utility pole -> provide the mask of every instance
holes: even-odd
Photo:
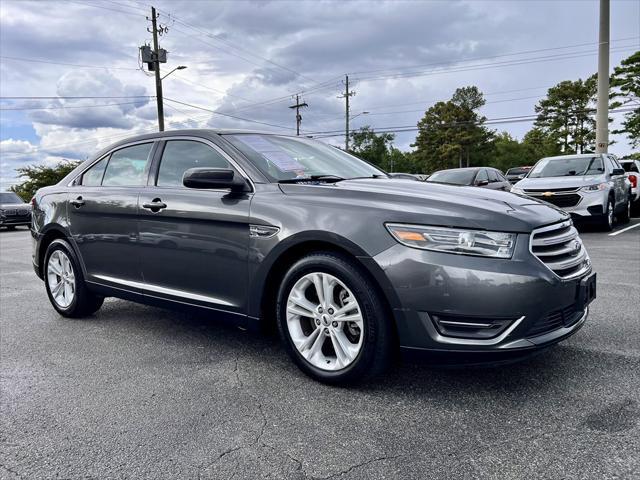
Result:
[[[158,40],[157,17],[156,9],[152,5],[151,10],[151,15],[152,27],[154,55],[154,67],[156,90],[156,94],[158,118],[158,123],[159,131],[164,131],[163,95],[162,90],[162,83],[160,71],[159,51]]]
[[[598,60],[597,93],[596,134],[596,153],[607,153],[609,141],[608,139],[609,131],[608,119],[609,97],[609,65],[610,21],[610,0],[600,0],[599,21],[599,45]]]
[[[306,102],[300,103],[299,96],[300,95],[296,94],[296,104],[288,107],[291,109],[295,109],[296,113],[296,135],[299,136],[300,134],[300,127],[302,119],[302,117],[299,112],[299,109],[304,107],[308,107],[308,104]]]
[[[349,79],[348,75],[345,75],[345,92],[337,98],[345,98],[346,103],[345,120],[345,151],[349,151],[349,128],[350,114],[349,97],[353,96],[357,93],[354,91],[349,91]]]

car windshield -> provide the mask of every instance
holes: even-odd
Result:
[[[456,185],[469,185],[471,184],[476,173],[476,170],[456,169],[458,170],[447,170],[436,172],[430,176],[427,180],[429,182],[444,183]]]
[[[304,138],[296,138],[276,135],[260,134],[233,134],[224,136],[229,141],[237,148],[269,179],[274,182],[305,180],[315,179],[333,181],[344,179],[368,177],[368,178],[387,177],[386,173],[363,161],[334,147],[321,142]]]
[[[3,192],[1,193],[0,194],[0,203],[5,204],[21,204],[25,202],[16,194],[12,192]]]
[[[561,176],[576,176],[599,175],[604,172],[604,168],[602,158],[598,156],[590,157],[577,157],[570,156],[566,157],[553,157],[541,159],[533,168],[527,178],[563,177]]]

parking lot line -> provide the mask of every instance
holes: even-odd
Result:
[[[640,222],[636,224],[632,225],[620,230],[609,234],[609,236],[615,236],[624,232],[640,226]]]

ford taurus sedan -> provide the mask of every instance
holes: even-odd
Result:
[[[33,261],[36,273],[43,279],[51,304],[62,316],[79,317],[95,314],[107,296],[181,309],[197,308],[246,328],[276,322],[287,353],[306,374],[326,383],[355,383],[383,370],[396,350],[450,352],[457,354],[530,352],[553,344],[576,332],[586,320],[590,301],[595,297],[595,277],[588,255],[567,213],[537,200],[500,191],[391,179],[380,169],[324,143],[296,137],[237,131],[187,130],[137,136],[110,146],[83,163],[57,185],[39,190],[34,198]]]

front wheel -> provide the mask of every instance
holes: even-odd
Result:
[[[612,231],[614,224],[614,203],[612,198],[608,198],[606,209],[600,220],[600,226],[602,230],[607,231]]]
[[[618,217],[617,218],[620,223],[625,224],[629,223],[631,218],[631,195],[630,193],[622,211]]]
[[[279,331],[288,354],[303,372],[315,379],[326,383],[337,384],[357,383],[383,371],[389,360],[391,349],[391,321],[371,281],[356,262],[348,257],[330,252],[321,252],[308,255],[293,265],[286,274],[280,287],[278,297],[277,314]]]
[[[79,263],[70,245],[65,240],[56,239],[48,246],[45,256],[44,269],[44,279],[47,293],[52,306],[62,315],[66,317],[81,317],[94,314],[102,305],[105,298],[94,294],[87,289]]]

